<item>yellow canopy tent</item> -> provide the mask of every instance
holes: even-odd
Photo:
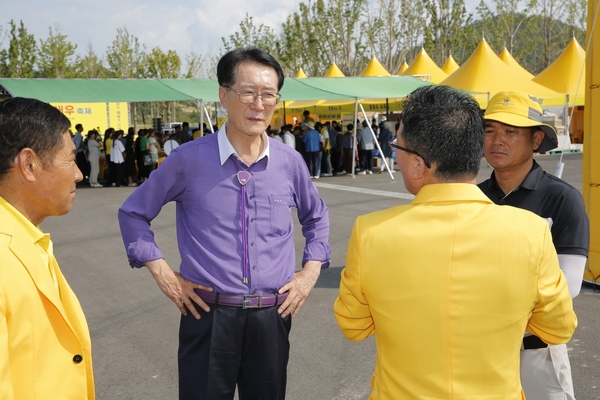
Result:
[[[569,106],[584,105],[585,95],[585,51],[574,37],[560,56],[551,64],[545,69],[532,79],[534,82],[538,83],[558,92],[569,95]]]
[[[504,63],[523,74],[527,79],[531,79],[535,76],[532,74],[520,65],[514,58],[506,48],[504,48],[500,54],[499,57]]]
[[[307,76],[302,69],[299,69],[295,76],[295,78],[301,79],[302,78],[307,78]]]
[[[440,84],[468,91],[483,93],[487,92],[489,97],[484,99],[479,96],[475,96],[483,107],[487,107],[487,102],[491,96],[501,91],[521,91],[537,97],[541,100],[543,106],[565,105],[565,96],[546,87],[529,80],[500,60],[485,40],[483,39],[468,60],[457,70]]]
[[[345,77],[345,76],[336,63],[333,63],[325,75],[325,77]]]
[[[422,47],[415,59],[407,69],[401,74],[407,76],[413,76],[426,81],[438,84],[439,83],[448,77],[448,74],[438,67]]]
[[[450,75],[460,68],[458,64],[451,55],[446,59],[446,61],[444,64],[441,69],[448,75]]]
[[[365,69],[361,72],[360,76],[369,76],[373,77],[378,76],[392,76],[379,61],[374,55]]]
[[[600,135],[594,134],[600,131],[600,116],[597,111],[600,106],[600,91],[597,86],[600,81],[600,24],[594,24],[595,18],[600,8],[600,0],[589,0],[588,5],[587,38],[593,38],[588,48],[586,71],[584,122],[584,129],[583,178],[583,194],[586,205],[586,209],[590,220],[590,228],[591,234],[588,261],[584,277],[585,281],[596,283],[600,283]]]
[[[397,73],[397,75],[401,75],[405,70],[406,72],[406,68],[407,70],[409,66],[408,65],[405,60],[405,62],[404,62],[401,66]]]

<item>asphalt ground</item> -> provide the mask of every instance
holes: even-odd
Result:
[[[148,271],[129,268],[120,235],[116,216],[118,208],[135,189],[130,187],[94,189],[82,185],[78,191],[73,210],[66,216],[49,218],[42,223],[42,230],[51,233],[57,258],[64,273],[82,303],[91,330],[97,395],[98,399],[148,399],[177,400],[177,353],[179,313],[175,305],[162,294]],[[337,295],[341,270],[344,266],[348,240],[355,218],[359,215],[409,202],[411,197],[405,189],[399,171],[393,181],[385,174],[321,178],[314,182],[330,209],[332,258],[331,267],[323,271],[310,298],[293,322],[289,365],[287,398],[293,400],[320,399],[366,399],[370,391],[369,385],[375,361],[374,337],[357,344],[346,340],[339,331],[332,312],[332,304]],[[585,285],[574,302],[580,325],[569,345],[576,397],[580,400],[600,399],[600,354],[598,334],[600,330],[600,293]],[[176,245],[174,204],[167,204],[152,225],[158,242],[170,266],[177,267],[180,261]],[[582,184],[582,154],[565,154],[563,178],[581,191]],[[540,155],[535,158],[549,173],[555,170],[559,155]],[[295,238],[298,266],[300,262],[304,242],[297,222]],[[478,181],[486,179],[492,171],[483,159]]]

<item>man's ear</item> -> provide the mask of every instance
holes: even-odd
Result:
[[[541,145],[545,137],[545,134],[542,129],[538,129],[536,130],[535,130],[532,137],[533,151],[536,151]]]
[[[25,148],[20,151],[15,160],[15,167],[24,180],[31,183],[35,182],[37,175],[42,168],[41,161],[36,153],[32,149],[28,148]]]
[[[227,90],[225,87],[221,86],[219,88],[219,96],[221,105],[225,108],[227,108],[227,99],[226,94]]]
[[[423,160],[420,156],[414,155],[409,165],[411,178],[415,180],[422,180],[425,174],[426,168],[426,167]]]

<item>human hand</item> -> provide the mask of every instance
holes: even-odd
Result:
[[[305,264],[303,269],[295,274],[293,279],[281,288],[277,293],[281,294],[289,290],[289,293],[285,301],[281,305],[278,310],[278,312],[283,318],[292,313],[292,317],[296,317],[312,290],[320,274],[321,268],[321,261],[309,260]]]
[[[196,319],[200,319],[200,315],[192,303],[192,300],[205,311],[209,312],[210,308],[196,293],[193,289],[212,291],[213,289],[209,287],[195,283],[186,279],[178,272],[173,271],[163,258],[146,262],[146,266],[152,275],[161,290],[167,297],[173,301],[183,315],[187,315],[188,309]]]

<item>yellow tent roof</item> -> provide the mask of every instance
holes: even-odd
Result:
[[[545,69],[532,79],[533,81],[548,87],[560,93],[569,94],[574,103],[570,100],[570,104],[581,105],[584,103],[585,87],[585,51],[574,37],[560,56],[551,64]]]
[[[325,75],[325,77],[345,77],[345,76],[336,63],[333,63]]]
[[[408,69],[409,66],[408,65],[405,60],[405,62],[401,65],[401,66],[397,73],[397,75],[401,75],[406,69]]]
[[[402,75],[419,77],[420,79],[434,83],[439,83],[448,77],[448,75],[438,67],[423,48],[422,48],[417,55],[409,67],[402,74]]]
[[[500,54],[499,57],[504,63],[523,74],[527,79],[531,79],[535,76],[532,74],[519,64],[505,47]]]
[[[373,56],[366,68],[361,72],[360,76],[392,76],[379,61],[375,56]]]
[[[441,84],[464,90],[475,92],[488,92],[490,97],[501,91],[521,91],[537,97],[543,100],[543,105],[563,105],[565,97],[559,93],[529,80],[500,60],[485,40],[482,40],[474,52],[462,66],[446,79]]]
[[[452,56],[450,55],[446,60],[445,64],[443,65],[441,69],[448,75],[450,75],[460,68],[459,67],[458,63],[454,60]]]
[[[307,76],[302,69],[299,69],[295,76],[295,78],[307,78]]]

